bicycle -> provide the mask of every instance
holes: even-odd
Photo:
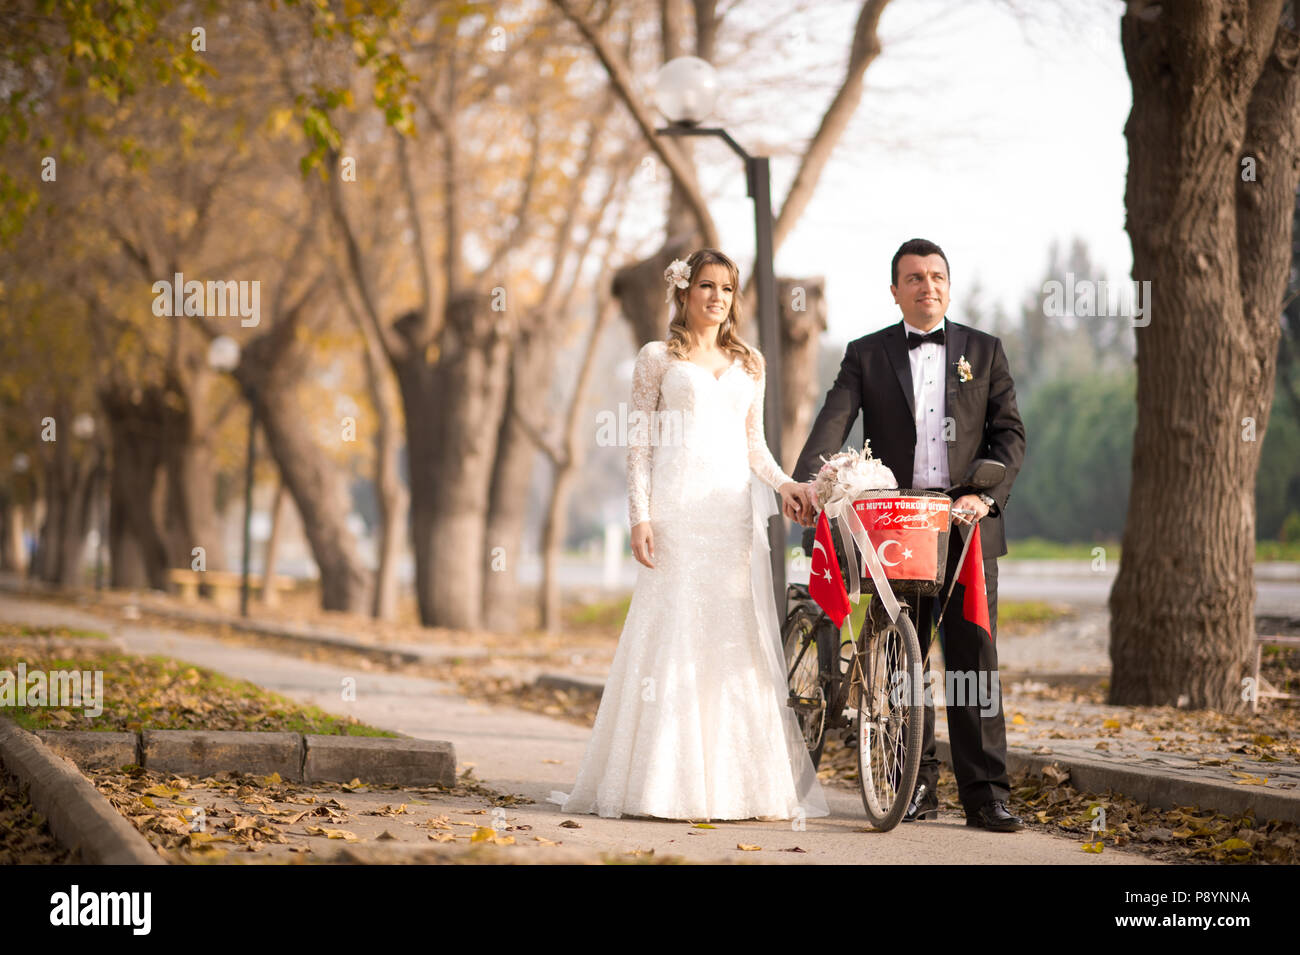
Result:
[[[854,511],[867,512],[877,508],[901,514],[913,511],[917,516],[908,530],[916,530],[924,513],[929,534],[927,561],[933,557],[934,573],[919,577],[892,573],[901,560],[885,568],[885,585],[899,598],[896,618],[891,619],[870,575],[863,574],[862,591],[871,597],[860,634],[843,644],[840,630],[809,594],[807,584],[787,585],[787,612],[781,635],[789,688],[788,705],[795,709],[814,767],[819,765],[829,730],[843,730],[846,744],[851,733],[858,755],[859,783],[865,812],[872,827],[886,831],[897,826],[904,813],[919,774],[924,712],[921,696],[923,661],[914,621],[918,618],[918,599],[938,594],[943,587],[954,497],[996,486],[1005,474],[1005,466],[991,459],[976,459],[962,483],[943,492],[908,489],[873,491],[854,501]],[[897,536],[876,526],[867,532],[878,554]],[[844,541],[832,534],[840,568],[847,567]],[[968,532],[962,552],[963,560],[971,537]],[[944,602],[944,610],[955,588],[955,580]]]

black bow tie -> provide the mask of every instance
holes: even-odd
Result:
[[[945,340],[944,331],[941,327],[927,334],[919,334],[909,331],[907,334],[908,345],[909,349],[915,348],[928,343],[943,345]]]

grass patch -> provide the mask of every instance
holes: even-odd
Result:
[[[1002,559],[1019,560],[1071,560],[1090,561],[1094,559],[1093,548],[1104,547],[1107,566],[1117,566],[1121,556],[1121,547],[1118,541],[1086,542],[1060,542],[1034,537],[1008,541],[1008,554]],[[1288,542],[1264,540],[1256,542],[1256,562],[1300,561],[1300,541]]]
[[[1064,617],[1073,616],[1074,612],[1070,609],[1040,601],[1030,600],[1019,601],[1011,600],[1003,601],[999,599],[998,608],[998,625],[1017,624],[1044,624],[1053,622]]]
[[[89,647],[72,654],[65,650],[43,653],[36,647],[12,645],[6,647],[0,635],[0,669],[15,672],[21,662],[30,671],[78,670],[103,671],[102,714],[86,716],[85,707],[5,706],[3,712],[26,730],[55,729],[110,731],[133,731],[142,729],[225,730],[392,737],[396,734],[360,723],[354,718],[326,713],[318,707],[302,704],[247,682],[161,655],[137,656]],[[60,636],[57,628],[27,628],[37,631],[29,635]]]
[[[1300,561],[1300,541],[1259,541],[1256,545],[1256,561],[1288,561],[1293,562]]]
[[[629,609],[631,598],[630,594],[618,599],[584,604],[566,609],[566,624],[578,628],[592,628],[621,630]]]
[[[1104,548],[1106,562],[1117,565],[1121,555],[1121,548],[1118,541],[1064,543],[1035,537],[1008,541],[1008,552],[1002,560],[1077,560],[1092,561],[1095,556],[1093,550],[1098,547]]]
[[[81,639],[105,641],[109,639],[107,634],[99,631],[62,627],[34,626],[4,622],[0,624],[0,641],[5,637],[31,638],[36,637],[46,637],[64,639]]]

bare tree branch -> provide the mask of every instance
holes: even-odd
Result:
[[[705,245],[715,247],[720,243],[718,231],[690,164],[675,141],[655,134],[655,123],[649,111],[636,94],[630,68],[624,59],[571,4],[570,0],[552,0],[588,41],[604,67],[614,89],[631,114],[647,143],[669,170],[680,187],[688,206],[697,222]]]
[[[347,264],[359,296],[364,314],[371,323],[389,361],[396,365],[405,353],[405,345],[397,336],[389,332],[384,326],[370,282],[363,256],[355,231],[347,215],[337,174],[331,174],[328,183],[328,193],[332,213],[343,241]],[[338,170],[338,157],[337,151],[331,150],[332,169]]]
[[[810,202],[823,171],[856,110],[862,98],[865,71],[882,50],[877,31],[880,16],[890,0],[865,0],[859,14],[844,80],[826,111],[818,128],[802,158],[800,165],[774,224],[772,249],[779,250]]]
[[[413,245],[420,290],[419,312],[421,316],[422,327],[418,336],[422,339],[433,326],[432,313],[434,298],[434,284],[429,265],[428,247],[423,226],[417,192],[415,186],[406,136],[396,129],[393,134],[397,137],[398,157],[403,189],[414,238]]]
[[[537,179],[540,165],[541,141],[541,122],[537,115],[531,116],[532,132],[530,139],[530,155],[522,191],[514,216],[515,221],[510,233],[497,247],[486,265],[479,273],[480,277],[490,275],[499,265],[509,251],[518,245],[527,234],[529,209]]]

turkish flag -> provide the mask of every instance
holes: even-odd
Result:
[[[972,538],[963,565],[959,570],[957,580],[964,588],[962,611],[964,619],[983,629],[992,643],[992,637],[989,617],[979,524],[977,522],[971,532]]]
[[[810,567],[809,594],[828,615],[837,627],[841,627],[844,617],[850,613],[850,604],[833,543],[829,520],[823,510],[818,521]]]

